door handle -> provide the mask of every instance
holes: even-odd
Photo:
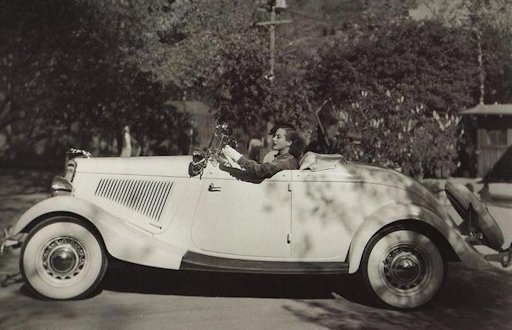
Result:
[[[208,191],[211,192],[221,192],[222,188],[218,186],[216,186],[212,183],[211,183],[208,188]]]

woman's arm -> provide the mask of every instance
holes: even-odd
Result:
[[[226,158],[230,158],[234,160],[238,164],[249,174],[261,179],[273,177],[272,176],[276,173],[283,170],[292,169],[298,169],[298,163],[296,159],[291,155],[285,156],[271,162],[263,163],[261,164],[253,160],[251,160],[243,156],[238,152],[230,146],[223,147],[223,152]]]
[[[253,160],[248,159],[243,156],[238,160],[238,164],[249,173],[254,176],[258,178],[269,178],[278,172],[289,169],[297,169],[298,166],[295,158],[291,157],[275,161],[261,164]]]

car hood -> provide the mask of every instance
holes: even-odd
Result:
[[[77,168],[77,173],[117,174],[124,175],[144,175],[161,176],[184,177],[189,177],[188,168],[189,164],[192,160],[192,156],[189,155],[185,156],[166,156],[144,157],[105,157],[83,158],[76,158]]]

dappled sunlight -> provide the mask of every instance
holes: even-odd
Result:
[[[417,205],[427,204],[431,209],[434,198],[412,179],[392,170],[364,165],[345,164],[337,167],[314,171],[308,170],[283,171],[270,179],[260,180],[249,179],[242,170],[230,168],[210,166],[202,179],[207,186],[210,181],[222,188],[222,193],[214,194],[203,194],[198,209],[194,226],[194,242],[203,249],[211,243],[225,246],[221,250],[210,247],[205,249],[220,252],[231,251],[227,246],[226,236],[242,249],[251,244],[253,236],[260,232],[257,245],[272,244],[274,238],[268,237],[278,229],[279,235],[274,237],[278,241],[288,233],[284,222],[288,215],[281,211],[283,205],[288,205],[291,197],[291,235],[291,257],[296,258],[339,258],[345,260],[352,238],[369,218],[374,222],[373,228],[386,225],[388,220],[384,215],[376,214],[383,208],[398,204],[404,217],[414,213],[418,217],[422,211]],[[226,202],[232,213],[244,215],[229,223],[227,219],[233,215],[226,214]],[[291,172],[291,195],[287,190],[287,172]],[[272,228],[262,224],[269,220],[274,222]],[[390,218],[400,216],[388,210]],[[208,233],[208,237],[198,238],[201,233]],[[280,214],[276,220],[272,220],[276,214]],[[219,237],[219,242],[215,243],[215,237]],[[235,253],[242,255],[248,251]],[[405,220],[400,217],[393,220]],[[249,237],[244,232],[250,232]]]
[[[103,293],[90,299],[74,302],[53,302],[34,300],[23,285],[18,293],[19,283],[15,283],[0,291],[0,300],[9,302],[0,314],[0,325],[8,328],[23,324],[50,324],[59,320],[60,324],[71,325],[77,318],[87,316],[89,325],[100,326],[102,319],[107,319],[113,311],[119,315],[127,315],[146,312],[149,307],[141,304],[120,305],[116,310],[98,304],[99,300],[109,304],[117,292],[165,295],[174,300],[175,296],[254,298],[297,299],[282,302],[283,311],[314,327],[356,329],[376,324],[383,329],[408,328],[414,323],[414,327],[430,327],[434,323],[439,328],[501,328],[510,322],[510,313],[506,307],[512,305],[511,298],[506,293],[511,283],[510,277],[494,271],[477,271],[460,264],[450,266],[446,286],[438,299],[432,304],[419,310],[410,312],[398,312],[374,306],[369,300],[365,289],[355,276],[311,275],[287,276],[279,275],[222,274],[191,272],[178,272],[133,265],[116,270],[115,266],[107,272],[103,287]],[[357,224],[342,217],[352,214],[366,214],[376,207],[362,198],[366,194],[378,200],[398,197],[417,201],[418,193],[395,193],[395,189],[380,183],[378,175],[365,177],[371,184],[352,180],[353,196],[341,201],[337,198],[344,190],[336,186],[343,180],[327,182],[327,171],[318,182],[306,181],[303,192],[309,202],[298,205],[303,208],[293,214],[300,216],[295,224],[309,221],[311,217],[324,228],[335,225],[344,230],[351,230],[354,236],[365,222]],[[270,213],[285,200],[285,196],[278,193],[284,189],[288,195],[287,186],[278,181],[264,180],[263,196],[272,197],[262,206]],[[13,204],[0,209],[0,214],[12,214],[0,219],[14,222],[25,209],[16,211],[17,207],[28,208],[41,196],[35,194],[19,199],[12,198]],[[161,248],[144,244],[136,246],[134,240],[122,240],[125,251],[135,258],[155,258]],[[306,232],[302,242],[305,251],[314,251],[320,240],[315,240],[316,231]],[[2,256],[0,274],[17,266],[17,255]],[[385,224],[385,219],[393,213],[376,211],[380,217],[368,217],[376,231]],[[420,219],[429,215],[416,205],[402,205],[404,213],[418,214]],[[448,238],[461,239],[457,232],[447,231]],[[306,206],[314,201],[319,203],[317,209],[311,207],[308,214]],[[260,184],[234,181],[238,184],[255,186]],[[222,208],[232,207],[235,203],[223,202]],[[297,185],[293,181],[291,194],[297,192]],[[336,231],[337,237],[323,239],[337,241],[339,237]],[[91,216],[100,217],[97,209]],[[232,198],[242,199],[240,192]],[[275,227],[269,227],[268,232],[275,231]],[[44,316],[45,323],[37,323]],[[240,219],[234,219],[232,225]]]
[[[238,200],[233,200],[245,209],[239,211],[243,213],[250,213],[255,212],[263,217],[268,214],[272,214],[278,206],[289,203],[289,195],[282,193],[284,186],[277,181],[273,181],[272,179],[266,179],[258,178],[246,172],[246,171],[235,168],[219,165],[219,169],[228,173],[232,176],[233,179],[237,180],[241,192],[247,189],[261,189],[265,196],[270,196],[273,198],[264,198],[260,200],[251,200],[250,196],[245,196],[242,192],[238,196]],[[252,201],[244,205],[244,203],[247,199]],[[252,205],[257,209],[250,209]],[[261,207],[258,206],[258,203],[262,203]]]
[[[502,329],[505,325],[510,324],[510,310],[506,307],[512,305],[512,298],[503,292],[508,292],[512,279],[493,271],[474,271],[461,264],[449,264],[449,274],[444,288],[438,298],[428,305],[418,310],[402,312],[354,302],[347,298],[343,291],[333,290],[338,293],[335,300],[327,301],[296,300],[290,303],[283,304],[283,309],[301,320],[310,324],[314,327],[320,327],[344,329],[354,329],[378,327],[380,329],[438,328],[449,329]]]
[[[394,171],[374,167],[350,165],[322,171],[313,171],[303,170],[293,177],[292,208],[292,231],[294,238],[294,243],[292,249],[292,256],[301,258],[346,256],[352,237],[367,220],[371,220],[381,227],[387,224],[386,215],[377,213],[387,207],[391,209],[389,216],[394,218],[393,210],[400,210],[404,217],[410,214],[418,214],[422,211],[416,206],[418,202],[425,204],[423,199],[425,192],[421,190],[413,180]]]
[[[240,256],[271,257],[290,257],[290,247],[287,242],[290,226],[290,205],[291,197],[289,189],[290,171],[284,171],[277,173],[274,177],[256,182],[249,180],[243,180],[233,177],[233,172],[228,172],[210,165],[202,178],[202,187],[193,221],[192,232],[192,240],[195,246],[203,250]]]

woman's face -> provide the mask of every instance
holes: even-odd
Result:
[[[275,133],[273,138],[273,142],[272,149],[275,150],[280,151],[290,147],[292,141],[288,141],[286,137],[286,133],[285,129],[281,128],[278,128]]]

